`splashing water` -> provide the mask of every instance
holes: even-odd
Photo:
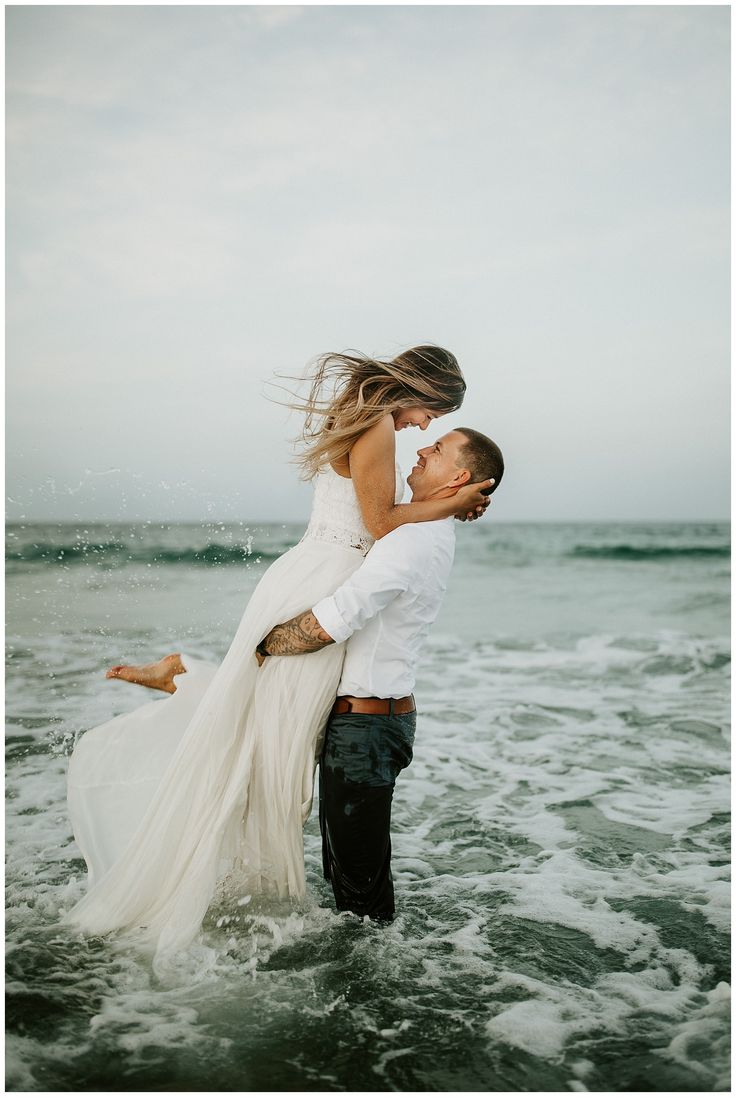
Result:
[[[336,913],[321,868],[318,826],[313,816],[305,832],[309,893],[299,904],[251,899],[209,911],[201,940],[164,972],[121,940],[84,939],[57,922],[84,890],[84,864],[72,840],[64,803],[66,759],[76,734],[150,698],[135,687],[103,679],[106,666],[185,649],[208,658],[222,657],[250,592],[269,559],[301,536],[298,527],[261,528],[243,557],[243,528],[10,527],[8,587],[8,1085],[10,1089],[431,1090],[712,1090],[728,1088],[728,529],[724,526],[505,526],[458,529],[458,553],[445,607],[428,646],[417,686],[419,713],[414,762],[397,783],[393,813],[393,861],[399,917],[386,927]],[[130,559],[117,548],[88,550],[68,565],[57,550],[81,542],[93,546],[136,545]],[[203,562],[194,557],[210,544],[241,553]]]

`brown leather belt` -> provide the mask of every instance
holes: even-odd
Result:
[[[336,715],[347,713],[386,715],[395,714],[399,715],[414,712],[416,707],[413,695],[396,699],[386,699],[371,697],[338,697],[333,706],[331,713]]]

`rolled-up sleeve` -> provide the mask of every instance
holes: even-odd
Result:
[[[421,565],[417,557],[415,537],[401,532],[409,527],[400,527],[377,542],[370,551],[362,564],[334,594],[321,600],[312,607],[312,611],[322,628],[338,643],[345,641],[409,587],[412,577]]]
[[[354,630],[343,619],[337,607],[335,596],[330,596],[323,599],[312,608],[313,613],[322,628],[336,643],[341,643],[348,639]]]

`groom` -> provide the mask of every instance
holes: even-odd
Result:
[[[390,864],[390,816],[395,777],[411,762],[417,712],[412,694],[421,647],[439,611],[453,561],[455,542],[454,518],[400,526],[376,542],[362,564],[336,592],[303,613],[271,630],[255,651],[260,665],[267,657],[312,653],[331,643],[348,641],[337,699],[328,721],[320,763],[320,820],[325,878],[330,879],[338,909],[389,922],[394,916],[394,895]],[[492,479],[494,491],[501,480],[505,464],[497,444],[471,428],[457,428],[418,452],[418,460],[407,479],[415,502],[451,497],[466,483]]]

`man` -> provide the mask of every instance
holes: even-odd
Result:
[[[391,869],[390,816],[395,777],[411,762],[416,719],[413,691],[420,649],[439,610],[453,561],[455,541],[454,518],[400,526],[376,542],[357,571],[331,596],[323,599],[307,611],[271,630],[256,650],[260,665],[269,655],[293,655],[316,651],[331,643],[348,641],[338,695],[328,722],[320,763],[320,819],[325,877],[331,881],[337,908],[382,921],[392,920],[395,908]],[[452,497],[464,483],[491,479],[495,491],[505,470],[502,454],[494,442],[471,428],[458,428],[418,452],[418,461],[408,477],[413,502]]]

